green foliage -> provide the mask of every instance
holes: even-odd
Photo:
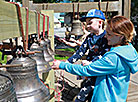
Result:
[[[135,18],[132,19],[133,16],[134,18],[137,14],[138,16],[138,0],[132,0],[131,3],[132,1],[131,6],[131,17],[132,21],[134,22],[138,21],[138,18],[134,19]]]
[[[71,0],[69,1],[76,2],[88,2],[90,0]]]
[[[4,55],[4,60],[2,60],[2,52],[0,52],[0,63],[5,64],[7,63],[7,55]]]
[[[18,2],[22,2],[22,0],[15,0]]]

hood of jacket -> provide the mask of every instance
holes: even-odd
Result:
[[[130,45],[126,45],[117,47],[113,47],[111,48],[111,52],[115,53],[120,56],[129,67],[131,71],[132,74],[136,73],[138,70],[138,54],[136,50],[135,49],[132,44],[128,44]]]

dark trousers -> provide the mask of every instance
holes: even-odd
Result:
[[[96,76],[92,76],[94,77],[88,77],[88,79],[86,79],[82,82],[81,87],[81,89],[75,100],[75,102],[86,102],[87,99],[89,101],[87,102],[91,102],[91,100],[93,93],[94,88],[96,79]]]

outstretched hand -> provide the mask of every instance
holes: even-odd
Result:
[[[54,60],[53,63],[52,67],[51,65],[52,69],[58,70],[56,69],[59,69],[59,66],[61,61],[57,60]]]
[[[92,63],[91,61],[83,60],[81,61],[83,62],[81,62],[83,66],[86,66]]]

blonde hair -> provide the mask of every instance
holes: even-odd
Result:
[[[124,37],[122,41],[122,44],[125,44],[132,41],[134,33],[134,26],[132,22],[127,18],[123,16],[114,16],[113,18],[107,21],[107,23],[109,26],[111,31],[118,34],[124,35]]]

